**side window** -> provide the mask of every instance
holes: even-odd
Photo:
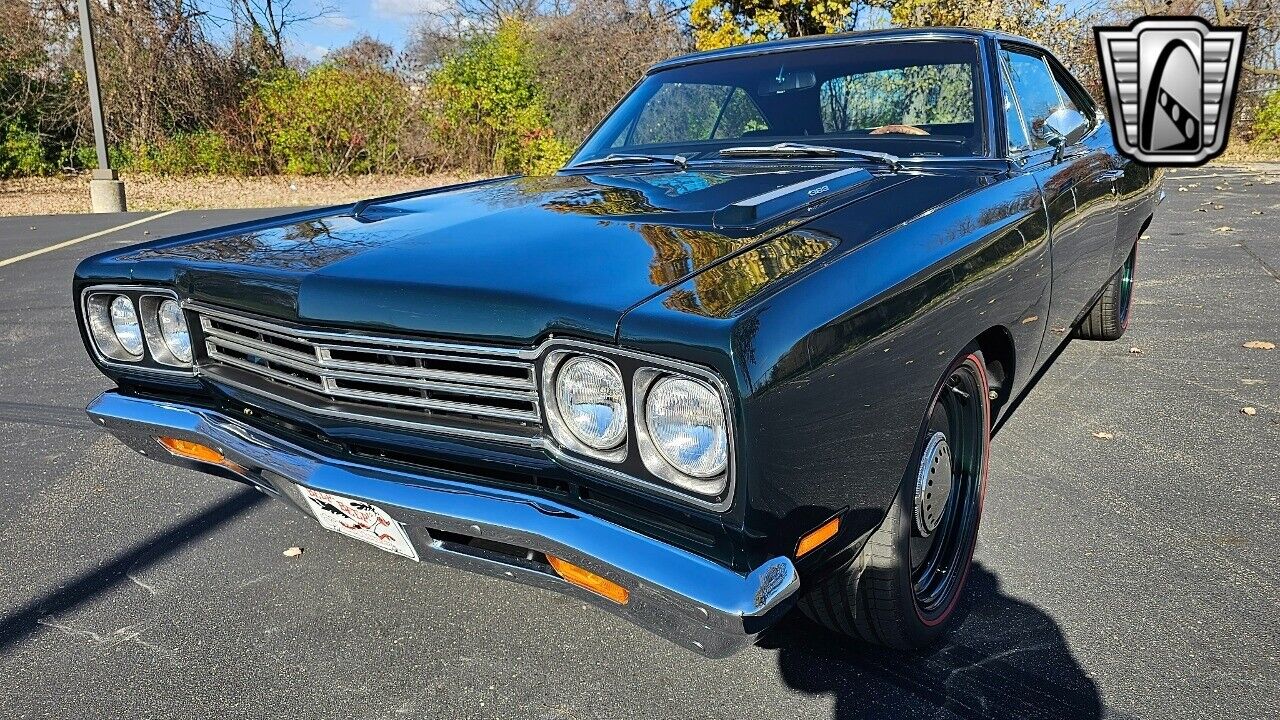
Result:
[[[1014,152],[1030,149],[1031,145],[1015,97],[1013,89],[1010,84],[1008,67],[1002,67],[1001,79],[1005,119],[1007,130],[1009,151]]]
[[[670,83],[662,86],[648,101],[637,119],[629,145],[638,145],[703,140],[710,138],[722,108],[735,88],[731,86],[704,84]]]
[[[742,88],[737,88],[732,93],[721,110],[719,119],[713,132],[713,139],[730,139],[743,137],[748,132],[768,130],[768,123],[751,97]]]
[[[1013,88],[1018,97],[1033,148],[1047,147],[1049,136],[1044,127],[1044,120],[1060,108],[1076,109],[1075,105],[1058,84],[1052,72],[1040,56],[1019,51],[1001,50],[1006,60]]]
[[[1068,100],[1068,107],[1074,107],[1090,121],[1096,121],[1098,117],[1098,108],[1094,99],[1078,80],[1059,64],[1050,62],[1051,68],[1064,97]]]

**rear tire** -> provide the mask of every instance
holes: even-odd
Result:
[[[1113,341],[1122,337],[1129,324],[1137,247],[1136,243],[1125,263],[1109,281],[1103,292],[1078,327],[1075,334],[1077,338],[1088,340]]]
[[[985,494],[991,418],[987,374],[981,353],[975,346],[966,350],[949,368],[924,420],[924,437],[915,453],[912,465],[882,525],[875,531],[851,566],[827,578],[802,598],[799,606],[808,617],[831,630],[871,643],[902,649],[918,648],[932,643],[952,627],[971,564]],[[947,493],[941,505],[922,496]]]

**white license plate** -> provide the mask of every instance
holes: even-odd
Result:
[[[376,506],[361,500],[352,499],[302,486],[297,486],[314,515],[324,528],[365,542],[392,553],[418,560],[418,556],[402,525]]]

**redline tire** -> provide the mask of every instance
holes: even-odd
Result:
[[[806,594],[800,601],[801,610],[816,622],[836,632],[874,644],[903,649],[920,648],[935,641],[953,626],[971,567],[987,484],[991,413],[986,369],[981,353],[974,347],[967,348],[949,367],[930,404],[923,426],[925,433],[913,457],[913,462],[882,525],[873,533],[851,567],[834,574]],[[914,513],[924,451],[938,423],[938,407],[945,402],[954,408],[947,411],[946,426],[957,429],[950,435],[956,442],[956,464],[951,466],[954,495],[948,495],[946,515],[940,518],[927,554],[917,566],[913,544],[929,540],[918,536],[919,521]],[[936,578],[921,577],[936,546],[941,555]],[[961,391],[953,398],[952,380],[963,374]],[[945,528],[946,537],[936,535]]]

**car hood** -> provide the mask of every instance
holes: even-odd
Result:
[[[907,174],[874,175],[861,169],[770,167],[706,171],[657,170],[510,178],[390,198],[152,244],[117,259],[131,263],[135,277],[165,277],[191,299],[310,324],[391,331],[501,343],[530,344],[551,333],[608,339],[614,337],[619,319],[628,309],[719,261],[793,229],[826,205],[846,205],[895,187],[894,199],[912,198],[911,187],[920,177]],[[906,204],[923,207],[939,201],[936,188],[929,203],[916,196]]]

